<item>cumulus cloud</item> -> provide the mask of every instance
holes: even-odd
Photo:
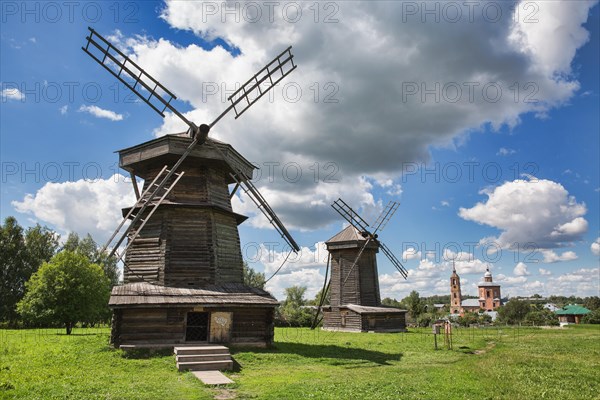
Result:
[[[25,101],[25,96],[18,88],[14,88],[10,87],[12,88],[5,88],[1,91],[0,96],[2,100],[2,102],[5,102],[9,100],[21,101]]]
[[[492,238],[501,248],[516,249],[533,246],[539,249],[549,249],[567,245],[579,240],[586,231],[588,226],[587,222],[583,217],[587,211],[585,204],[577,202],[560,183],[542,179],[520,179],[505,183],[495,188],[481,191],[488,197],[487,201],[478,203],[470,208],[460,208],[458,215],[464,219],[491,226],[503,231],[498,237]],[[567,257],[573,256],[567,253]]]
[[[543,268],[539,268],[539,274],[543,276],[547,276],[552,275],[552,272],[548,270]]]
[[[90,106],[83,105],[77,110],[80,112],[84,112],[89,114],[97,118],[101,118],[108,119],[112,121],[120,121],[124,119],[123,115],[110,110],[103,109],[99,107],[94,105]],[[61,107],[61,109],[61,115],[63,112]],[[66,113],[66,108],[65,111]]]
[[[575,252],[571,251],[566,251],[559,254],[552,250],[541,250],[541,255],[542,253],[544,263],[553,263],[565,261],[572,261],[577,259],[578,257]]]
[[[600,254],[600,237],[599,237],[591,244],[590,249],[591,251],[594,255],[599,256]]]
[[[517,276],[525,276],[530,275],[530,274],[527,268],[527,265],[522,262],[520,262],[514,267],[513,272],[513,274]]]
[[[417,259],[421,259],[422,253],[413,247],[410,247],[405,250],[404,250],[402,255],[402,259],[408,261],[408,260]]]
[[[544,11],[535,29],[512,21],[512,3],[495,3],[506,17],[491,24],[480,12],[471,20],[423,24],[420,16],[406,16],[400,4],[373,2],[337,3],[336,23],[321,23],[316,30],[311,4],[294,2],[294,7],[302,7],[302,19],[292,22],[283,16],[284,3],[278,4],[271,20],[267,9],[262,9],[262,17],[251,19],[224,14],[223,3],[210,3],[216,8],[214,14],[195,2],[167,1],[161,16],[172,28],[190,31],[206,40],[221,39],[237,51],[232,54],[219,45],[208,51],[196,45],[179,46],[166,40],[145,37],[117,38],[136,61],[193,108],[186,116],[195,122],[210,122],[226,105],[225,93],[247,79],[283,49],[292,44],[298,69],[237,122],[227,116],[210,134],[242,150],[246,157],[260,165],[274,160],[284,166],[295,162],[303,167],[302,177],[293,183],[280,178],[272,182],[260,181],[259,188],[269,187],[268,199],[283,220],[299,228],[312,229],[334,221],[336,217],[327,210],[332,197],[351,194],[343,189],[359,185],[354,191],[356,197],[364,196],[371,188],[359,182],[366,177],[383,176],[394,181],[390,195],[399,195],[401,188],[398,184],[402,163],[428,161],[430,145],[448,145],[456,136],[490,125],[496,129],[517,124],[522,114],[532,112],[541,114],[568,101],[580,86],[575,79],[565,75],[577,49],[585,43],[587,32],[581,25],[586,21],[591,2],[575,2],[558,9],[550,2],[535,3]],[[509,93],[514,82],[536,82],[536,102],[514,101],[513,96],[505,95],[492,102],[481,90],[492,81]],[[185,127],[177,117],[168,114],[156,135],[182,131]],[[447,101],[443,89],[449,83],[462,87],[460,99]],[[435,96],[423,96],[421,88],[437,88],[443,101],[436,101]],[[344,186],[327,184],[324,176],[331,173]],[[565,48],[544,45],[548,36]],[[474,83],[476,97],[470,98],[467,83]],[[316,163],[322,171],[317,180],[311,168]],[[352,51],[347,51],[346,43],[354,43]],[[444,68],[440,69],[437,60],[444,60]],[[322,170],[326,163],[334,169]]]
[[[550,277],[546,285],[547,293],[569,296],[574,294],[578,296],[589,296],[598,295],[598,287],[600,287],[600,268],[582,268],[577,270],[565,273],[555,277]]]
[[[522,284],[526,282],[527,282],[528,278],[524,276],[506,276],[503,274],[498,274],[495,280],[503,285],[509,285]]]
[[[131,206],[135,201],[131,186],[122,175],[116,174],[110,178],[95,180],[80,180],[72,182],[56,183],[48,182],[33,195],[28,193],[22,201],[13,201],[12,205],[19,212],[29,214],[42,221],[51,224],[63,233],[73,231],[83,235],[89,232],[98,243],[106,240],[122,219],[121,208]]]

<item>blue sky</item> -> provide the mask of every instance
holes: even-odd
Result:
[[[423,294],[447,294],[452,258],[469,295],[488,266],[507,295],[552,294],[598,295],[600,130],[599,123],[599,8],[595,1],[564,4],[557,2],[476,2],[471,14],[458,3],[432,3],[427,11],[415,2],[283,3],[272,9],[260,2],[251,7],[234,1],[224,10],[219,2],[78,3],[74,9],[37,2],[3,2],[0,41],[1,90],[0,155],[2,163],[0,217],[14,215],[25,226],[39,222],[62,232],[90,233],[101,242],[118,222],[119,209],[132,201],[131,186],[116,167],[116,150],[184,129],[174,116],[164,119],[139,102],[81,50],[89,25],[110,39],[180,97],[176,107],[194,121],[206,122],[226,106],[221,94],[252,75],[273,56],[291,44],[299,66],[289,79],[237,121],[228,115],[210,134],[231,144],[262,169],[256,183],[304,250],[271,281],[269,288],[279,297],[284,287],[303,283],[313,295],[322,283],[324,270],[322,243],[342,228],[342,221],[328,205],[340,196],[372,222],[388,201],[400,201],[399,210],[380,237],[410,269],[408,282],[399,277],[383,255],[378,258],[382,296],[402,298],[415,288]],[[287,254],[279,238],[244,197],[234,198],[234,209],[252,217],[240,227],[244,255],[256,269],[272,274]]]

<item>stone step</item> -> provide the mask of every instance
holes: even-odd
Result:
[[[194,347],[175,347],[173,352],[177,355],[189,355],[210,354],[220,354],[229,353],[229,349],[224,346],[198,346]]]
[[[177,367],[179,371],[183,371],[187,370],[194,371],[220,370],[229,370],[233,369],[233,361],[205,361],[183,362],[178,362]]]
[[[204,354],[182,355],[176,355],[177,362],[183,362],[206,361],[231,361],[231,357],[228,352],[221,354]]]

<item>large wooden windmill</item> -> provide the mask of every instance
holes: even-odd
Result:
[[[405,329],[405,311],[394,308],[381,306],[376,255],[380,249],[404,278],[407,278],[407,271],[386,245],[378,240],[378,232],[382,231],[400,205],[396,201],[388,204],[374,223],[374,229],[370,229],[369,224],[340,198],[331,205],[350,225],[324,243],[330,255],[331,277],[323,292],[330,290],[330,304],[323,307],[323,328],[330,330],[369,331],[401,331]]]
[[[296,68],[290,47],[277,56],[228,98],[230,105],[210,124],[197,124],[189,120],[171,104],[176,96],[123,53],[89,27],[90,32],[83,50],[163,117],[167,110],[178,116],[189,127],[187,132],[165,136],[119,151],[120,166],[131,174],[137,201],[132,207],[123,210],[124,218],[104,247],[124,262],[124,284],[113,289],[109,304],[113,311],[112,342],[115,346],[137,344],[175,344],[185,342],[226,342],[269,344],[273,336],[273,310],[278,303],[268,292],[243,285],[242,261],[238,225],[247,218],[232,211],[231,199],[240,187],[254,202],[293,251],[299,251],[298,246],[275,213],[250,180],[255,167],[231,146],[208,137],[211,128],[232,110],[237,119],[254,103]],[[138,188],[136,177],[144,179],[143,189]]]

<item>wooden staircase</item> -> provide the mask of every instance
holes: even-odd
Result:
[[[224,346],[214,345],[204,345],[206,346],[184,347],[174,347],[174,352],[176,357],[178,371],[190,370],[191,371],[208,371],[231,370],[233,367],[233,362],[228,348]]]

